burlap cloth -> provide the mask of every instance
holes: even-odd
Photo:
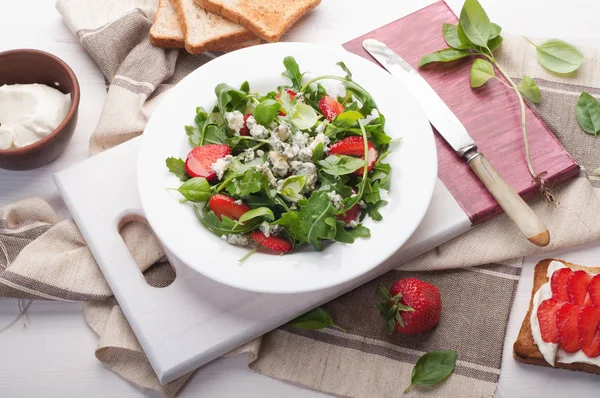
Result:
[[[318,390],[351,397],[385,397],[400,396],[409,379],[413,364],[420,355],[434,349],[456,349],[459,355],[456,372],[436,389],[413,388],[412,395],[453,396],[488,396],[494,392],[500,371],[502,350],[507,320],[519,275],[522,256],[586,243],[600,238],[599,181],[584,171],[579,177],[554,190],[560,202],[557,208],[537,199],[530,202],[551,231],[552,243],[545,249],[534,247],[521,237],[507,217],[501,216],[454,240],[325,305],[332,316],[347,332],[330,329],[315,331],[294,329],[284,326],[239,348],[231,354],[247,352],[251,369],[270,376],[299,383]],[[134,384],[174,396],[190,375],[185,376],[165,386],[161,386],[77,228],[71,220],[60,221],[51,206],[39,198],[29,198],[0,208],[0,296],[21,298],[82,301],[85,319],[99,337],[96,357],[108,368]],[[108,94],[99,123],[90,142],[91,155],[108,149],[141,134],[153,107],[162,93],[191,71],[219,54],[189,55],[183,51],[151,47],[147,38],[157,0],[58,0],[57,7],[65,22],[95,60],[109,83]],[[542,103],[534,108],[584,169],[593,170],[599,166],[600,141],[582,132],[575,119],[574,106],[582,89],[599,96],[598,52],[588,51],[587,61],[574,76],[564,79],[548,73],[536,61],[534,48],[519,37],[507,37],[498,58],[512,76],[519,77],[526,73],[536,79],[542,91]],[[431,332],[411,337],[386,335],[384,326],[373,304],[375,287],[379,283],[389,284],[400,277],[430,270],[417,276],[437,285],[442,293],[444,309],[439,325]],[[168,286],[174,275],[151,232],[143,223],[129,223],[120,231],[149,283],[156,286]]]

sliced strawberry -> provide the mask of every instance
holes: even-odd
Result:
[[[362,137],[358,136],[351,136],[334,143],[329,150],[329,154],[333,155],[337,154],[353,156],[359,156],[364,160],[364,141]],[[368,154],[369,158],[368,167],[368,171],[370,171],[376,162],[378,154],[374,146],[369,142],[367,142],[368,146]],[[356,175],[363,175],[364,168],[362,167],[353,172]]]
[[[590,296],[591,300],[595,305],[600,307],[600,274],[597,274],[592,278],[588,287],[588,292]]]
[[[553,295],[553,297],[561,301],[568,302],[569,298],[567,290],[568,281],[573,271],[568,268],[563,268],[554,272],[551,277],[551,288]]]
[[[192,177],[203,177],[210,181],[216,179],[216,174],[211,167],[216,160],[231,154],[231,149],[228,145],[222,144],[210,144],[194,148],[188,155],[185,164],[186,173]]]
[[[293,100],[296,96],[297,95],[293,90],[287,89],[288,90],[284,90],[288,93],[290,100]],[[280,109],[277,113],[281,116],[286,116],[286,112],[285,111]],[[279,100],[281,97],[281,93],[278,93],[276,96],[276,100]]]
[[[559,333],[560,346],[566,353],[574,353],[580,348],[579,341],[578,318],[579,320],[580,307],[571,303],[565,303],[557,312],[556,316]]]
[[[252,114],[245,114],[243,119],[244,125],[240,130],[240,132],[239,132],[241,136],[250,136],[249,129],[247,126],[247,121],[250,116],[252,116]]]
[[[255,231],[250,234],[251,238],[260,245],[268,248],[274,251],[281,253],[286,253],[290,252],[293,248],[292,243],[285,239],[277,236],[272,236],[266,237],[261,231]]]
[[[328,120],[332,121],[336,116],[344,112],[344,106],[331,96],[325,95],[318,103],[318,107]]]
[[[337,219],[346,223],[349,223],[357,219],[359,215],[361,210],[359,205],[357,203],[343,214],[338,214],[336,217]]]
[[[558,343],[560,338],[557,323],[557,312],[565,303],[554,298],[546,299],[538,306],[537,313],[542,339],[548,343]]]
[[[585,355],[591,358],[596,357],[600,355],[600,307],[596,306],[587,306],[580,311],[578,321],[578,326],[580,346]]]
[[[220,194],[214,194],[210,199],[208,203],[209,208],[210,208],[220,220],[223,215],[233,220],[237,220],[245,213],[251,209],[246,204],[237,204],[235,199],[226,195]]]
[[[591,276],[587,272],[580,270],[573,272],[569,278],[567,286],[567,290],[570,302],[580,306],[586,306],[591,304],[591,300],[587,292],[588,290],[588,286],[591,280]]]

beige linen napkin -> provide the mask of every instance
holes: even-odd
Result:
[[[506,217],[501,216],[365,285],[324,306],[347,332],[329,329],[310,331],[282,327],[241,347],[230,354],[248,352],[251,368],[266,375],[300,383],[318,390],[353,397],[389,397],[402,395],[415,360],[424,352],[436,349],[457,349],[459,358],[455,374],[436,389],[414,389],[412,395],[453,396],[481,396],[493,394],[498,379],[506,324],[519,275],[522,256],[586,243],[600,238],[600,203],[597,193],[600,181],[590,180],[584,171],[578,178],[555,189],[560,202],[557,208],[537,199],[531,203],[551,231],[552,244],[543,250],[524,240]],[[108,368],[136,385],[174,396],[190,375],[185,376],[165,386],[160,385],[143,352],[73,221],[60,221],[50,206],[39,198],[29,198],[0,208],[0,295],[23,298],[84,301],[85,320],[100,337],[95,356]],[[98,64],[109,84],[107,99],[99,123],[90,143],[90,152],[95,154],[141,134],[155,104],[163,92],[197,67],[218,55],[209,53],[194,57],[178,50],[151,47],[147,39],[156,0],[58,0],[57,7],[65,22]],[[592,73],[597,53],[589,53],[587,62],[573,79],[560,80],[537,65],[534,49],[518,37],[505,40],[499,57],[512,76],[521,77],[524,72],[537,79],[544,100],[536,109],[578,162],[588,170],[598,167],[599,141],[579,130],[574,116],[574,106],[581,89],[600,95],[599,75]],[[376,284],[388,284],[415,271],[441,271],[421,273],[417,276],[436,284],[442,293],[444,309],[440,323],[432,332],[413,337],[387,336],[383,322],[374,306]],[[123,227],[121,233],[148,282],[156,286],[167,286],[175,277],[152,233],[143,223],[133,222]]]

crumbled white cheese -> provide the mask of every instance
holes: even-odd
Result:
[[[254,160],[255,156],[255,153],[253,149],[249,148],[244,151],[245,152],[241,155],[242,161],[243,159],[246,163],[247,162]]]
[[[313,151],[308,147],[301,148],[297,156],[297,159],[303,162],[310,162],[312,158]]]
[[[218,180],[222,179],[225,172],[229,167],[234,156],[230,155],[225,156],[225,157],[217,159],[211,166],[211,168],[217,175]]]
[[[256,151],[256,156],[261,157],[264,155],[264,151],[259,149],[257,150]]]
[[[284,154],[283,153],[290,145],[280,140],[276,134],[272,133],[270,140],[270,144],[273,150],[274,151],[280,154]]]
[[[322,123],[318,124],[315,130],[317,134],[319,134],[323,133],[326,127],[326,123]]]
[[[290,126],[287,122],[282,122],[281,124],[276,127],[273,131],[281,141],[286,141],[290,135]]]
[[[346,223],[346,227],[354,229],[355,228],[359,225],[358,224],[357,220],[352,220],[348,223]]]
[[[229,128],[230,128],[235,131],[235,133],[239,135],[240,131],[244,126],[244,116],[241,112],[237,111],[232,111],[234,112],[226,112],[225,114],[225,118],[228,124]]]
[[[366,209],[367,207],[366,203],[362,200],[358,202],[358,206],[359,205],[361,209]]]
[[[271,187],[276,188],[277,186],[277,179],[274,175],[270,168],[270,166],[268,162],[266,162],[259,166],[256,166],[256,170],[266,175],[268,180]]]
[[[321,132],[316,135],[313,140],[309,145],[310,150],[314,150],[319,143],[323,143],[323,144],[326,150],[327,146],[330,142],[330,138],[325,135]]]
[[[267,238],[271,235],[271,225],[266,221],[264,221],[260,224],[259,229]]]
[[[295,97],[296,101],[302,103],[304,103],[305,99],[304,97],[304,93],[300,92],[298,92]]]
[[[294,202],[295,203],[290,203],[292,204],[288,207],[292,210],[296,210],[298,207],[296,203]]]
[[[303,190],[304,192],[309,191],[314,189],[315,184],[317,180],[317,172],[315,164],[309,162],[291,161],[290,164],[292,173],[295,175],[306,175],[306,182]]]
[[[272,170],[277,176],[283,177],[287,175],[289,170],[289,166],[287,162],[287,158],[283,155],[280,154],[275,151],[270,151],[268,158],[272,165],[273,165]]]
[[[252,240],[246,235],[242,234],[231,234],[227,236],[227,242],[230,244],[241,246],[249,246],[253,244]]]
[[[308,134],[298,131],[293,135],[292,139],[292,143],[299,146],[301,148],[305,147],[308,143],[309,138]]]
[[[290,146],[289,146],[284,150],[283,155],[284,156],[289,159],[293,159],[298,155],[300,151],[300,147],[298,145],[294,144]]]
[[[256,121],[253,116],[250,116],[246,121],[246,125],[249,130],[250,135],[255,138],[259,139],[263,139],[268,138],[269,134],[270,134],[268,129],[256,122]]]
[[[341,195],[337,194],[335,190],[333,191],[332,191],[327,194],[331,201],[334,208],[336,209],[340,209],[342,205],[343,197],[342,199]]]
[[[241,199],[239,199],[233,202],[238,205],[242,205],[243,203]]]

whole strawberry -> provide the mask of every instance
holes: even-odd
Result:
[[[430,330],[437,325],[440,317],[442,306],[439,290],[435,286],[420,280],[413,278],[406,278],[397,281],[390,290],[382,285],[377,290],[377,296],[386,301],[377,303],[377,307],[385,319],[388,333],[392,334],[395,330],[402,334],[415,334],[424,332]]]

